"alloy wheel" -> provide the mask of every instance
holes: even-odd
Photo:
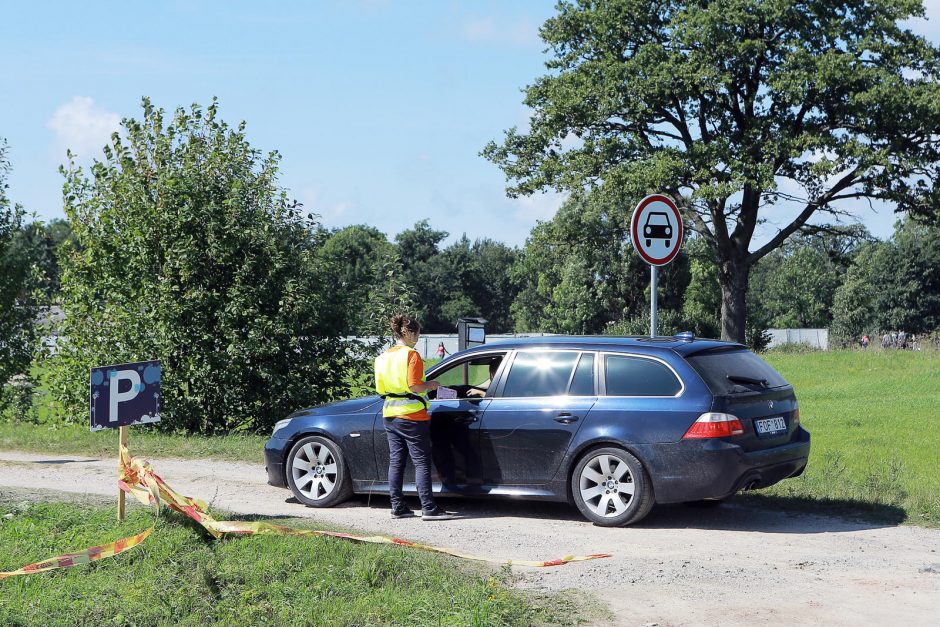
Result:
[[[629,508],[634,497],[635,487],[634,478],[627,463],[614,455],[602,454],[590,460],[582,469],[579,479],[580,496],[586,506],[597,515],[603,517],[613,517],[621,515]]]
[[[320,500],[329,497],[336,487],[337,473],[337,464],[330,449],[324,444],[316,442],[309,442],[302,447],[293,458],[291,470],[293,482],[299,491],[306,497],[313,500]]]

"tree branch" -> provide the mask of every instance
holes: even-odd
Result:
[[[788,225],[782,229],[768,242],[756,251],[748,255],[747,260],[748,265],[752,265],[764,256],[781,245],[790,235],[802,228],[809,218],[820,208],[828,204],[841,191],[849,187],[857,182],[857,176],[861,166],[857,166],[836,183],[833,187],[815,201],[807,204],[797,217]]]

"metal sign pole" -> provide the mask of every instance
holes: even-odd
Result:
[[[651,308],[650,331],[650,337],[656,337],[657,331],[657,266],[651,264]]]

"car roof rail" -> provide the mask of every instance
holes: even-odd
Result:
[[[694,333],[691,331],[684,331],[674,335],[675,338],[686,341],[694,341],[695,339]]]

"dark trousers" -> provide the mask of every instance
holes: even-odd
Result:
[[[404,418],[386,418],[384,422],[390,451],[388,478],[392,509],[398,509],[406,507],[403,492],[404,469],[409,455],[415,468],[415,482],[422,509],[429,512],[437,508],[432,495],[430,468],[431,460],[430,421],[416,421]]]

